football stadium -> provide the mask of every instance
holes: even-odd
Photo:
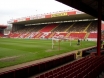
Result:
[[[77,8],[72,10],[62,11],[55,13],[40,14],[32,16],[19,18],[10,20],[7,23],[12,24],[12,28],[8,28],[8,26],[4,25],[0,25],[0,78],[104,78],[104,47],[103,43],[104,37],[104,23],[100,21],[103,20],[100,13],[102,9],[101,10],[101,6],[97,5],[99,7],[93,7],[95,3],[101,4],[102,2],[94,0],[87,0],[89,1],[82,0],[73,2],[73,0],[63,0],[59,0],[59,1],[75,8]],[[85,9],[90,9],[92,11],[97,13],[91,13]],[[98,8],[100,7],[99,11],[95,9]],[[93,3],[90,6],[89,3]],[[104,12],[102,15],[103,17]],[[95,14],[98,13],[98,15]],[[75,10],[78,9],[80,10]]]

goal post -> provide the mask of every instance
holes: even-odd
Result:
[[[72,44],[72,40],[71,36],[68,38],[62,38],[60,36],[56,37],[52,37],[52,49],[54,49],[55,43],[58,42],[58,47],[60,51],[60,44],[62,40],[65,41],[69,41],[70,42],[69,46],[73,45]]]

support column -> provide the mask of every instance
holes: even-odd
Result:
[[[98,0],[98,25],[97,29],[98,27],[97,34],[97,55],[100,56],[101,54],[100,49],[101,51],[101,21],[102,9],[102,0]]]

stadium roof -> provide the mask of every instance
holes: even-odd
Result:
[[[14,22],[11,24],[29,24],[40,23],[51,22],[62,21],[75,20],[89,19],[94,19],[96,18],[88,14],[82,13],[84,14],[78,14],[66,16],[62,16],[49,18],[45,18],[32,20],[26,21]]]
[[[7,28],[7,26],[5,25],[0,25],[0,28]]]
[[[95,17],[98,17],[98,2],[99,1],[101,0],[57,0],[58,1],[70,6],[84,12],[89,14]],[[102,13],[101,14],[103,22],[104,20],[104,0],[102,0],[102,4],[100,5],[99,6],[102,6]]]

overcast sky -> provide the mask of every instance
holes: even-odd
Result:
[[[38,14],[48,13],[53,12],[61,11],[66,10],[71,10],[72,8],[68,6],[54,0],[0,0],[0,24],[7,24],[7,21],[11,20],[9,19],[14,19],[24,17],[33,15]]]

